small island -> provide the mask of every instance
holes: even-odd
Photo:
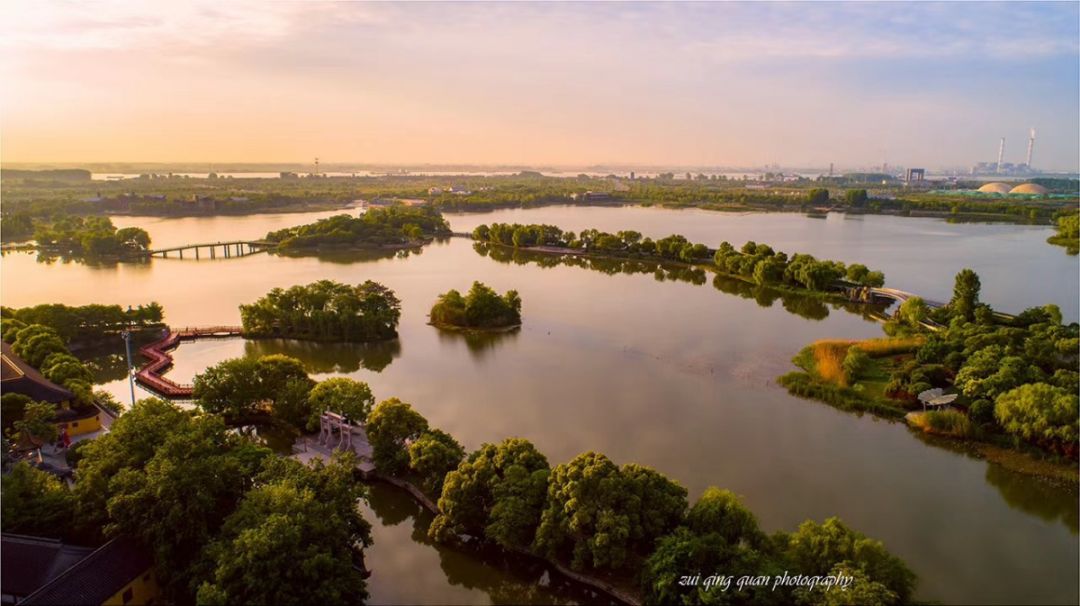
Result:
[[[454,288],[439,296],[430,313],[430,323],[437,327],[446,329],[494,331],[511,329],[521,325],[521,300],[516,290],[510,290],[501,296],[494,290],[477,280],[464,297]]]
[[[387,340],[397,337],[397,326],[400,315],[400,301],[392,290],[381,284],[369,280],[355,287],[329,280],[321,280],[307,285],[296,285],[287,289],[275,288],[252,304],[239,306],[244,336],[252,337],[280,337],[306,340],[362,342]]]
[[[1046,240],[1051,244],[1065,247],[1068,255],[1075,255],[1080,254],[1080,215],[1075,213],[1059,217],[1056,224],[1057,233]]]
[[[1016,315],[1000,313],[978,299],[982,283],[975,272],[967,268],[956,275],[953,298],[947,303],[932,305],[918,296],[906,300],[883,326],[888,337],[860,341],[820,340],[803,349],[792,361],[801,369],[778,378],[778,382],[794,395],[819,400],[845,410],[869,412],[886,418],[903,419],[916,430],[969,446],[971,450],[1010,469],[1052,480],[1077,484],[1076,460],[1080,451],[1077,392],[1080,387],[1080,324],[1064,324],[1060,309],[1054,304],[1031,308]]]
[[[33,229],[33,238],[40,253],[44,258],[57,257],[80,261],[112,261],[140,256],[150,250],[151,239],[146,231],[138,227],[116,228],[110,218],[97,216],[85,217],[68,215],[49,223],[39,223]]]
[[[356,250],[417,248],[439,236],[448,236],[450,232],[449,226],[438,210],[427,206],[410,206],[401,205],[370,209],[358,217],[347,215],[337,215],[308,224],[274,231],[267,234],[265,240],[275,245],[280,252],[300,252],[323,249],[351,249]]]

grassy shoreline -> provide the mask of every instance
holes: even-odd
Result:
[[[937,446],[949,445],[970,455],[1000,465],[1008,470],[1032,476],[1056,484],[1066,484],[1073,488],[1080,487],[1080,469],[1075,462],[1022,444],[1009,443],[1007,436],[985,432],[977,428],[966,435],[960,435],[936,428],[926,420],[920,410],[903,406],[903,401],[887,397],[882,388],[887,374],[881,366],[883,359],[892,356],[899,360],[898,350],[871,358],[871,367],[862,378],[850,387],[839,370],[837,358],[822,353],[822,349],[844,343],[849,347],[872,348],[864,344],[873,342],[886,343],[891,339],[842,342],[820,342],[803,349],[792,361],[802,370],[791,372],[778,378],[776,382],[795,396],[824,403],[846,412],[868,413],[892,422],[903,422],[911,431],[935,438],[930,443]]]

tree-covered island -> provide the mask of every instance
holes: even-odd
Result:
[[[151,239],[146,231],[138,227],[116,228],[108,217],[95,216],[85,217],[67,215],[53,222],[39,224],[34,228],[33,237],[41,254],[45,257],[60,257],[77,260],[98,261],[106,260],[111,261],[138,256],[150,249]]]
[[[440,295],[430,312],[430,323],[441,328],[475,330],[503,330],[519,326],[521,322],[521,300],[516,290],[509,290],[502,296],[482,282],[474,282],[468,293],[464,296],[454,288]]]
[[[885,325],[888,338],[853,341],[817,341],[800,352],[793,361],[802,370],[785,375],[778,380],[794,394],[823,401],[843,409],[869,412],[889,418],[905,418],[913,428],[971,445],[979,453],[1014,470],[1075,483],[1080,429],[1080,324],[1063,324],[1060,310],[1054,305],[1031,308],[1015,316],[999,313],[979,300],[980,279],[967,268],[956,275],[953,298],[942,307],[932,307],[919,297],[907,299]],[[933,404],[926,392],[937,387],[943,396],[956,395],[951,404]]]
[[[1052,244],[1065,247],[1067,254],[1074,255],[1080,254],[1080,214],[1075,213],[1063,215],[1057,219],[1056,227],[1057,233],[1049,238],[1048,242]]]
[[[278,250],[284,252],[297,252],[322,249],[398,249],[419,247],[435,238],[450,235],[449,225],[438,210],[428,206],[412,206],[398,205],[371,209],[357,217],[342,214],[319,220],[314,223],[274,231],[267,234],[264,240],[276,244]]]
[[[360,342],[377,341],[396,338],[398,321],[400,317],[400,302],[393,291],[383,285],[369,280],[354,287],[329,280],[321,280],[307,285],[297,285],[287,289],[275,288],[254,303],[240,306],[241,319],[244,334],[253,337],[281,337],[320,341],[345,341]]]
[[[879,287],[885,283],[884,274],[857,263],[849,265],[834,260],[820,260],[808,254],[778,252],[766,244],[750,241],[737,249],[726,241],[714,250],[703,244],[690,242],[685,236],[676,234],[655,240],[634,231],[605,232],[593,229],[583,230],[579,235],[551,225],[496,224],[476,226],[471,236],[476,241],[547,253],[643,260],[702,266],[722,274],[759,285],[767,285],[778,289],[816,293],[832,293],[851,286]]]

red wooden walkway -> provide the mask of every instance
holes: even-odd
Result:
[[[181,341],[205,338],[239,336],[242,330],[239,326],[216,326],[215,327],[171,329],[165,338],[140,348],[139,353],[150,360],[136,374],[136,379],[139,384],[158,394],[170,399],[187,399],[192,397],[194,387],[189,384],[178,384],[162,376],[173,364],[173,358],[170,351],[178,346]]]

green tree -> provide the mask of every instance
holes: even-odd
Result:
[[[107,503],[112,492],[110,485],[114,477],[124,470],[143,468],[168,436],[185,428],[191,421],[192,415],[173,404],[159,399],[152,398],[138,401],[131,410],[116,419],[109,431],[81,447],[82,459],[79,464],[79,478],[73,489],[76,496],[77,517],[81,535],[101,541],[101,531],[109,522]]]
[[[853,383],[868,370],[872,362],[869,356],[858,347],[853,346],[848,348],[844,359],[842,363],[842,369],[848,383]]]
[[[921,328],[923,322],[928,317],[930,309],[921,297],[915,296],[904,301],[898,309],[898,316],[909,326],[916,329]]]
[[[441,295],[431,310],[430,315],[432,324],[472,328],[500,328],[521,324],[521,301],[517,292],[513,290],[507,291],[506,295],[500,296],[491,288],[479,282],[474,282],[467,295],[463,297],[457,290],[451,290]]]
[[[978,275],[972,269],[963,269],[956,275],[954,289],[950,307],[954,317],[959,317],[969,322],[975,320],[975,311],[978,304],[981,285]]]
[[[252,483],[253,476],[271,452],[228,430],[220,417],[200,414],[171,429],[144,466],[122,468],[108,482],[107,512],[110,521],[104,529],[109,536],[123,535],[134,537],[152,549],[159,579],[174,597],[186,595],[198,579],[200,562],[205,548],[218,533],[226,517]],[[81,466],[85,467],[97,453],[85,453]]]
[[[58,431],[54,420],[56,411],[54,405],[46,402],[31,402],[25,404],[21,418],[12,423],[12,437],[17,440],[20,436],[24,436],[40,443],[48,444],[57,441]]]
[[[115,234],[115,239],[121,248],[131,251],[144,251],[149,250],[151,242],[150,236],[145,230],[135,227],[129,227],[117,230]]]
[[[547,459],[529,441],[519,438],[510,438],[497,445],[485,444],[446,476],[439,502],[440,513],[433,522],[428,534],[438,540],[447,541],[458,535],[482,536],[504,547],[522,550],[531,546],[546,498],[549,467]]]
[[[423,433],[414,441],[408,445],[409,468],[422,478],[423,486],[429,493],[437,495],[441,493],[445,476],[450,472],[458,467],[465,455],[464,449],[452,436],[438,429],[430,429]]]
[[[210,575],[198,588],[197,601],[202,604],[288,604],[309,603],[332,604],[363,604],[367,595],[365,579],[354,566],[361,547],[370,544],[370,527],[359,514],[355,503],[364,493],[351,477],[353,458],[337,458],[328,465],[308,469],[293,460],[276,462],[260,476],[258,485],[244,495],[236,510],[226,519],[219,536],[206,550]]]
[[[24,359],[27,363],[36,368],[40,366],[49,355],[57,353],[68,353],[67,347],[57,333],[49,327],[33,324],[19,331],[12,346],[15,353]]]
[[[343,377],[335,377],[319,382],[310,392],[309,399],[311,412],[307,424],[307,430],[312,431],[319,429],[319,419],[323,412],[334,412],[342,415],[354,423],[361,423],[365,422],[374,404],[374,398],[370,389],[366,383]]]
[[[725,604],[752,604],[766,606],[792,604],[790,593],[784,589],[773,592],[771,586],[750,588],[740,592],[735,586],[726,592],[717,587],[706,589],[702,584],[695,587],[680,585],[680,579],[687,575],[700,573],[703,577],[712,574],[730,575],[734,577],[782,574],[783,568],[765,552],[759,551],[741,543],[730,543],[719,533],[700,534],[685,527],[681,527],[660,539],[656,548],[644,563],[641,578],[646,604],[718,605]]]
[[[654,547],[656,539],[674,530],[682,521],[687,509],[687,489],[651,468],[632,463],[622,466],[620,471],[625,483],[624,505],[622,509],[630,524],[630,548],[641,554],[650,553]]]
[[[765,540],[765,536],[759,528],[756,517],[740,503],[736,495],[731,491],[709,486],[686,515],[686,525],[694,534],[703,535],[713,533],[718,535],[728,544],[745,543],[749,545],[759,545]]]
[[[815,188],[808,191],[808,202],[812,205],[819,205],[827,203],[829,200],[829,190],[824,188]]]
[[[789,538],[786,557],[801,575],[827,575],[837,564],[844,563],[865,573],[867,580],[879,583],[898,596],[900,602],[907,602],[911,596],[916,577],[900,559],[890,554],[881,542],[868,538],[846,526],[838,518],[830,518],[821,524],[806,520]]]
[[[574,568],[621,568],[635,549],[645,547],[650,551],[655,540],[678,524],[685,509],[685,489],[650,470],[638,466],[616,467],[605,455],[589,452],[553,469],[549,483],[547,508],[543,511],[534,546],[542,553],[561,558],[570,556]]]
[[[855,208],[865,208],[868,199],[868,195],[866,189],[853,189],[845,191],[845,201],[851,206]]]
[[[775,257],[768,257],[756,263],[753,274],[754,280],[758,285],[763,285],[779,283],[783,279],[784,263]]]
[[[1024,439],[1036,442],[1047,441],[1073,446],[1077,443],[1080,426],[1080,406],[1077,394],[1045,383],[1031,383],[1014,388],[1000,395],[994,404],[994,415],[1003,429]]]
[[[74,519],[74,502],[72,494],[60,480],[48,473],[34,468],[25,462],[19,462],[2,476],[2,499],[0,503],[0,526],[5,532],[70,540]]]
[[[857,283],[863,283],[869,273],[869,269],[863,264],[856,263],[848,266],[846,273],[846,279]]]
[[[206,369],[195,377],[194,382],[193,396],[203,410],[231,418],[246,416],[255,412],[265,397],[265,393],[258,381],[259,364],[256,358],[236,358],[223,361]]]
[[[268,412],[280,419],[297,427],[307,426],[311,413],[309,406],[309,394],[316,383],[308,377],[302,362],[291,357],[276,354],[257,358],[237,358],[223,361],[207,369],[195,377],[193,394],[200,407],[205,411],[223,415],[230,420],[236,420],[261,412]]]
[[[407,403],[403,402],[396,398],[391,398],[377,404],[368,416],[366,427],[367,434],[373,449],[373,462],[379,471],[392,475],[399,475],[408,469],[410,459],[406,444],[415,440],[428,429],[428,422]]]
[[[11,392],[7,392],[0,396],[0,418],[2,422],[5,434],[12,429],[14,422],[22,419],[24,410],[26,405],[35,401],[26,395]]]
[[[873,580],[863,571],[847,562],[842,562],[835,565],[828,575],[837,577],[841,575],[852,578],[851,584],[844,590],[834,589],[827,591],[817,589],[810,591],[806,588],[796,589],[793,593],[799,603],[817,606],[891,606],[901,603],[898,594],[882,583]]]
[[[278,336],[314,340],[362,342],[397,338],[397,326],[400,316],[400,301],[391,289],[369,280],[355,287],[328,280],[321,280],[310,284],[293,286],[287,289],[276,288],[252,304],[239,306],[244,333],[255,336]]]

